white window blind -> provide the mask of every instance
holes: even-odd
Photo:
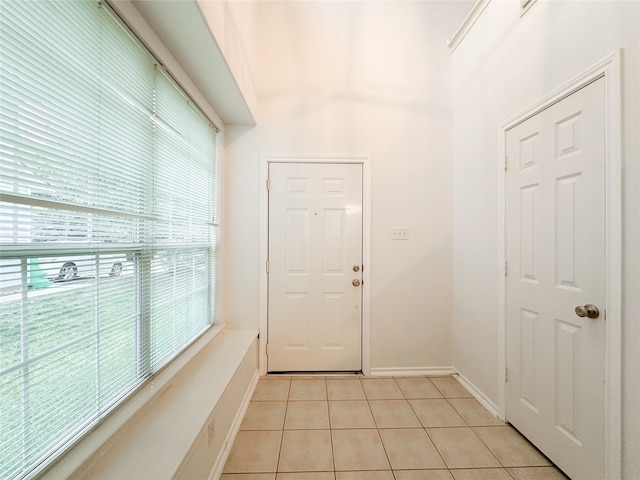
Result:
[[[0,478],[26,478],[34,475],[145,380],[184,349],[213,322],[217,146],[215,128],[110,11],[95,0],[31,1],[5,0],[0,3],[0,406]]]

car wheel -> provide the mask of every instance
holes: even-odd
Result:
[[[73,262],[65,262],[61,268],[60,268],[58,276],[57,275],[56,280],[68,280],[77,277],[77,265]]]
[[[109,274],[109,276],[118,276],[122,273],[123,269],[123,267],[122,263],[118,262],[114,263]]]

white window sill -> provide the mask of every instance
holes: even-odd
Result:
[[[156,375],[141,389],[73,447],[43,474],[43,478],[117,478],[156,479],[173,477],[184,462],[195,442],[209,422],[217,403],[223,396],[253,344],[257,342],[257,331],[233,331],[215,325],[172,363]]]

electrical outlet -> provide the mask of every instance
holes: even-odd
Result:
[[[409,235],[408,228],[393,228],[392,231],[392,240],[407,240],[409,239]]]

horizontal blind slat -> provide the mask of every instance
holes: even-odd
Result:
[[[0,358],[0,396],[5,414],[0,420],[0,444],[9,445],[0,452],[0,478],[21,477],[61,449],[149,375],[171,360],[212,323],[216,227],[212,227],[216,205],[217,131],[125,27],[95,1],[55,0],[25,2],[6,0],[0,8],[0,155],[0,253],[0,334],[4,337]]]

